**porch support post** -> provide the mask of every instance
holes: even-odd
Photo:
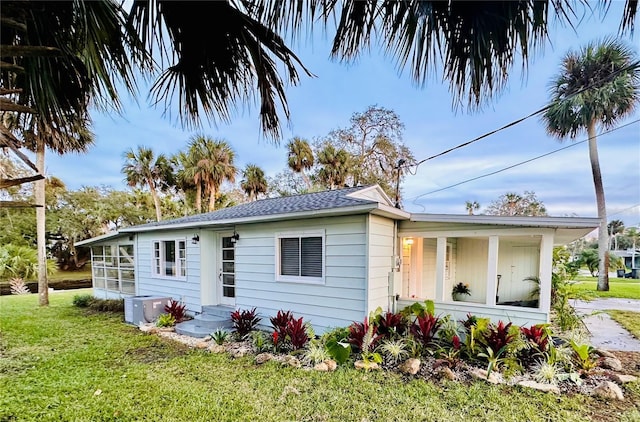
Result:
[[[444,301],[445,283],[445,269],[446,251],[447,237],[438,237],[436,245],[436,284],[435,301]]]
[[[539,272],[540,286],[539,309],[547,313],[547,321],[549,318],[551,299],[552,274],[554,237],[553,234],[543,234],[540,247],[540,265]]]
[[[499,236],[490,236],[488,244],[487,274],[485,303],[489,306],[496,306],[496,297],[498,293],[497,286],[498,264]]]

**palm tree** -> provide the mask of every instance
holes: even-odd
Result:
[[[608,225],[608,233],[610,237],[614,239],[614,247],[613,249],[610,240],[609,249],[617,250],[618,246],[617,245],[617,235],[623,233],[625,229],[624,222],[620,220],[611,220]]]
[[[331,189],[335,189],[337,187],[343,186],[349,174],[350,158],[348,152],[343,149],[336,149],[332,144],[327,144],[318,152],[318,163],[322,166],[318,172],[318,178],[320,181]]]
[[[0,30],[3,58],[0,64],[0,93],[3,97],[0,103],[0,112],[14,113],[19,124],[12,128],[0,127],[0,142],[29,147],[36,152],[37,169],[40,175],[44,174],[44,154],[47,147],[61,154],[72,151],[83,151],[91,142],[88,113],[90,104],[118,109],[119,104],[114,79],[119,78],[125,87],[132,89],[134,85],[132,66],[135,62],[144,68],[151,63],[149,56],[139,48],[140,44],[134,35],[125,32],[125,12],[117,2],[103,0],[88,2],[37,2],[3,1]],[[37,229],[39,264],[39,305],[48,305],[48,283],[46,277],[44,194],[44,179],[35,186]]]
[[[268,188],[268,183],[266,179],[264,171],[256,165],[248,164],[243,171],[243,179],[241,182],[241,187],[248,196],[251,202],[257,198],[257,194],[266,193]]]
[[[633,112],[640,98],[640,68],[632,50],[616,39],[606,39],[600,42],[588,44],[578,52],[571,51],[564,57],[560,72],[552,82],[550,107],[545,113],[543,117],[548,133],[562,140],[568,137],[574,139],[585,130],[588,135],[589,153],[594,183],[598,213],[600,221],[598,240],[599,272],[597,290],[608,291],[608,237],[605,196],[598,156],[596,130],[598,125],[606,129],[614,126],[623,118]]]
[[[296,173],[300,173],[308,189],[312,188],[310,178],[305,174],[305,170],[308,170],[313,167],[314,161],[313,152],[307,140],[298,137],[294,137],[287,145],[288,153],[288,165],[291,170]]]
[[[125,154],[125,164],[122,168],[127,184],[131,187],[144,186],[148,186],[153,199],[155,208],[157,221],[161,221],[162,217],[161,212],[161,206],[158,191],[163,191],[173,184],[173,169],[168,158],[163,154],[159,154],[156,158],[152,149],[142,146],[138,146],[137,151],[130,149]]]
[[[476,211],[480,209],[480,204],[476,201],[465,201],[466,209],[469,215],[473,215],[474,213],[474,211]]]
[[[232,183],[235,182],[235,177],[237,173],[237,169],[234,163],[235,153],[229,144],[223,140],[214,140],[203,137],[198,140],[198,153],[202,154],[199,158],[198,163],[198,167],[202,169],[203,179],[209,198],[208,212],[214,211],[217,197],[219,189],[223,182],[228,181]]]

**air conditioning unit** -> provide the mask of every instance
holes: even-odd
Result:
[[[124,302],[125,308],[125,322],[136,325],[143,323],[147,323],[155,321],[159,315],[165,313],[165,305],[168,305],[172,299],[171,297],[151,296],[132,296],[134,297],[125,298]]]

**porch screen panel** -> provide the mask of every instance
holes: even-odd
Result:
[[[322,237],[307,237],[301,239],[301,275],[307,277],[322,277],[323,256],[322,255]]]
[[[280,263],[281,275],[288,276],[300,276],[300,238],[280,238]]]

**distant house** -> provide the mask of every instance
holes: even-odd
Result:
[[[412,214],[396,208],[378,185],[260,200],[212,212],[122,229],[118,232],[79,242],[77,246],[91,246],[94,296],[107,298],[146,295],[169,296],[185,303],[192,314],[199,314],[210,309],[257,308],[263,318],[272,315],[282,308],[311,321],[317,332],[359,321],[376,308],[395,311],[416,301],[434,300],[437,313],[448,313],[460,318],[469,313],[526,324],[546,322],[549,318],[553,246],[579,239],[599,225],[595,218],[513,217],[425,214]],[[470,295],[457,302],[452,299],[452,286],[461,282],[469,285]],[[540,296],[532,297],[535,284],[527,278],[539,278]]]

